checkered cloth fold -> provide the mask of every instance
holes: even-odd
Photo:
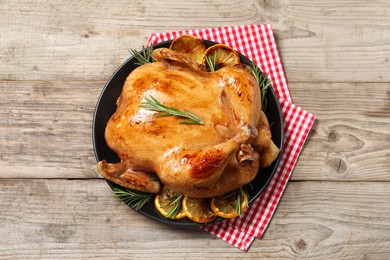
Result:
[[[284,129],[285,139],[281,159],[276,172],[273,178],[263,192],[249,207],[241,218],[228,219],[217,223],[204,226],[203,228],[212,234],[243,250],[248,250],[255,238],[260,238],[268,225],[283,193],[310,130],[315,120],[315,116],[307,112],[301,108],[293,104],[272,30],[270,24],[261,24],[257,25],[248,25],[214,28],[195,30],[186,30],[151,34],[146,45],[155,44],[164,41],[171,40],[183,34],[188,34],[197,36],[201,38],[225,44],[235,49],[250,59],[261,69],[264,74],[268,74],[280,103],[284,124]]]

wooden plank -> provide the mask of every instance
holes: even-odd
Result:
[[[309,83],[295,83],[290,85],[294,102],[318,117],[314,125],[308,141],[304,148],[292,178],[294,180],[350,180],[359,181],[363,180],[372,181],[383,180],[390,181],[390,174],[390,84],[352,83],[336,83],[332,84],[324,83],[315,84]]]
[[[302,259],[306,258],[319,259],[387,259],[390,254],[390,221],[389,217],[390,209],[389,182],[290,182],[272,221],[262,240],[257,240],[251,250],[261,253],[270,251],[279,252],[270,254],[276,258],[289,258]]]
[[[0,164],[2,168],[2,177],[19,178],[81,178],[97,177],[92,144],[92,122],[93,112],[101,90],[105,82],[60,82],[33,81],[23,82],[0,82],[0,94],[5,98],[0,101],[1,109],[0,113],[1,145]]]
[[[36,2],[30,0],[2,3],[0,21],[0,47],[2,51],[0,55],[0,80],[104,80],[124,61],[129,57],[128,48],[140,49],[146,42],[147,37],[153,32],[260,23],[269,23],[273,26],[286,73],[290,82],[338,82],[346,80],[356,82],[388,82],[390,78],[389,70],[390,36],[388,32],[390,25],[390,2],[381,0],[361,1],[357,4],[349,1],[334,1],[322,0],[309,3],[305,0],[293,1],[289,0],[275,1],[228,1],[224,0],[173,2],[167,0],[159,1],[112,1],[96,2],[84,1],[56,3],[45,1]]]
[[[35,259],[70,258],[130,258],[155,259],[156,255],[161,259],[194,259],[213,258],[217,259],[260,258],[330,258],[334,259],[347,258],[355,259],[364,255],[368,258],[378,258],[390,254],[390,182],[347,183],[317,182],[294,182],[290,183],[263,239],[257,239],[246,254],[200,229],[186,229],[167,226],[147,219],[114,199],[108,186],[101,180],[41,180],[1,179],[0,206],[2,210],[0,232],[0,254],[3,259],[17,259],[24,258]]]
[[[92,146],[92,121],[94,109],[100,92],[104,85],[104,81],[85,82],[81,81],[26,81],[22,83],[11,81],[0,81],[0,95],[8,98],[0,100],[0,138],[1,142],[0,165],[2,172],[0,178],[98,178]],[[303,83],[295,83],[290,85],[294,101],[298,105],[315,114],[318,118],[302,153],[292,178],[296,180],[367,180],[371,181],[390,180],[389,172],[390,166],[389,156],[390,152],[390,110],[389,101],[390,85],[385,83],[378,84],[370,83],[353,84]]]

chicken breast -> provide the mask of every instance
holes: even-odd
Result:
[[[121,159],[121,163],[113,164],[102,161],[98,163],[99,173],[108,179],[125,187],[150,192],[159,192],[161,183],[175,192],[196,198],[204,198],[217,196],[238,188],[253,180],[259,169],[259,165],[267,168],[277,156],[279,151],[272,141],[267,118],[261,110],[261,96],[259,87],[249,71],[242,65],[224,67],[214,72],[207,72],[186,56],[161,47],[152,53],[156,62],[143,65],[134,70],[126,79],[120,96],[117,101],[117,109],[108,122],[105,131],[105,138],[108,145]],[[151,96],[166,106],[189,111],[201,119],[204,124],[180,124],[183,119],[176,116],[156,116],[157,112],[141,106]],[[159,181],[152,177],[155,173],[158,177]]]

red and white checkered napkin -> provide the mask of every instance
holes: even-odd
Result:
[[[196,30],[189,30],[151,34],[146,45],[155,44],[164,41],[173,39],[184,34],[189,34],[197,36],[201,38],[225,44],[230,46],[250,59],[262,70],[264,74],[269,74],[272,84],[281,106],[284,123],[284,131],[285,135],[284,148],[278,169],[269,184],[260,196],[249,207],[241,218],[228,219],[217,223],[204,226],[204,229],[233,245],[243,250],[247,250],[256,237],[260,239],[274,212],[289,179],[305,141],[316,117],[293,104],[273,34],[271,26],[266,24],[261,25],[249,25],[215,28]]]

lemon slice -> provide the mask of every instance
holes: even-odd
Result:
[[[213,220],[217,217],[215,213],[211,210],[209,201],[210,200],[206,199],[189,198],[186,195],[183,200],[183,208],[187,217],[192,220],[199,223],[205,223],[209,222]]]
[[[206,50],[202,59],[202,65],[209,71],[215,71],[222,67],[231,66],[233,66],[240,63],[240,58],[238,54],[235,50],[228,46],[223,44],[217,44],[210,47]]]
[[[166,187],[164,187],[160,193],[155,196],[155,201],[154,199],[156,209],[161,213],[164,217],[172,219],[181,219],[187,216],[183,209],[182,205],[183,195],[177,194],[173,192],[173,191]]]
[[[189,35],[183,35],[173,40],[170,46],[170,49],[180,53],[186,54],[189,57],[196,62],[200,64],[206,50],[206,46],[204,45],[203,40],[195,36]]]
[[[211,208],[215,213],[217,215],[224,218],[232,218],[240,216],[246,209],[248,206],[248,196],[245,191],[239,190],[237,190],[232,192],[225,195],[219,196],[212,199],[210,204]],[[237,206],[240,199],[240,208],[239,210]]]

